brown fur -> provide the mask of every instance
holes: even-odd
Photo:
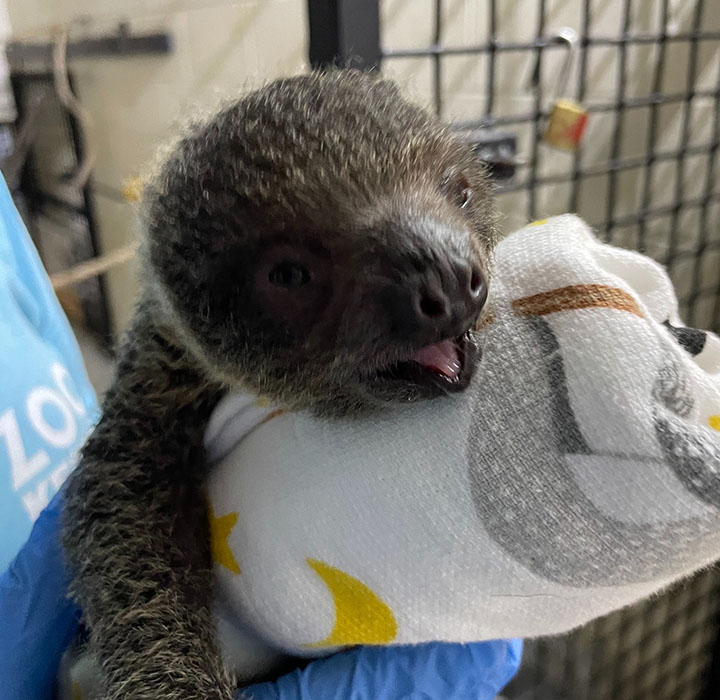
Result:
[[[466,261],[486,276],[495,233],[487,179],[467,147],[422,110],[404,101],[392,84],[358,73],[340,72],[279,81],[245,97],[193,128],[181,139],[147,190],[145,289],[136,316],[120,348],[115,381],[104,402],[102,417],[83,450],[81,462],[67,485],[64,540],[75,579],[73,591],[85,611],[105,680],[107,698],[228,700],[234,684],[220,662],[210,610],[212,583],[202,486],[205,474],[202,438],[210,412],[227,387],[244,387],[271,397],[282,406],[338,415],[431,396],[438,392],[392,381],[377,383],[372,371],[405,357],[413,346],[465,330],[467,319],[447,321],[443,328],[399,329],[386,316],[382,293],[433,274],[443,255]],[[279,245],[307,258],[321,284],[317,289],[287,297],[298,309],[287,314],[267,289],[261,261]]]

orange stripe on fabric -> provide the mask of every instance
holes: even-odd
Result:
[[[541,316],[560,311],[584,309],[589,308],[610,308],[628,312],[643,318],[642,313],[634,298],[628,293],[621,289],[599,284],[584,284],[568,286],[521,298],[512,302],[512,307],[516,313],[529,316]]]

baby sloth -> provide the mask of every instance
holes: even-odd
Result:
[[[495,237],[492,205],[485,173],[469,147],[421,109],[406,102],[391,83],[356,72],[335,72],[280,80],[240,99],[184,135],[146,189],[144,207],[145,259],[143,296],[119,352],[114,382],[104,401],[102,417],[83,449],[80,464],[68,482],[65,505],[65,544],[74,579],[73,592],[85,611],[107,698],[207,700],[231,698],[235,684],[219,658],[211,609],[213,588],[203,487],[206,473],[202,444],[207,421],[222,393],[238,387],[269,397],[279,405],[335,417],[463,390],[469,383],[479,353],[471,331],[486,301],[489,258]]]

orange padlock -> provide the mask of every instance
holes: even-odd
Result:
[[[581,142],[588,120],[588,111],[575,101],[561,96],[567,93],[567,86],[571,69],[576,57],[578,46],[578,35],[572,28],[564,28],[552,38],[556,42],[566,44],[568,51],[555,91],[556,96],[544,135],[545,142],[554,147],[570,150],[575,150]]]
[[[554,104],[549,119],[544,139],[547,143],[555,147],[571,150],[575,150],[581,142],[588,120],[588,111],[575,101],[568,99],[557,99]]]

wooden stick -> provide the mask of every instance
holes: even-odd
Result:
[[[60,290],[101,274],[112,268],[131,260],[136,254],[139,246],[138,241],[120,248],[105,255],[97,257],[60,272],[50,275],[50,280],[54,290]]]

